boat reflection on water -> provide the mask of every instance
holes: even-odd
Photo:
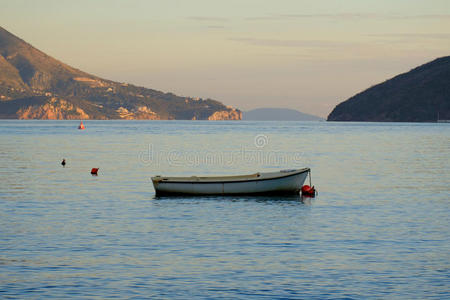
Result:
[[[307,205],[311,205],[314,198],[308,197],[298,194],[294,195],[237,195],[233,196],[229,195],[188,195],[160,196],[154,195],[153,200],[162,201],[180,201],[186,200],[199,202],[208,201],[217,201],[240,202],[251,201],[265,203],[297,203]]]

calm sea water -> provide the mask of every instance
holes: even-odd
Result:
[[[109,121],[85,121],[86,131],[77,130],[77,121],[5,121],[0,121],[0,298],[156,298],[327,299],[401,298],[405,299],[450,298],[450,124],[417,124],[294,122]],[[241,174],[301,167],[311,167],[313,183],[320,193],[316,199],[260,197],[155,198],[150,176],[159,175]],[[92,177],[89,170],[99,166],[99,176]],[[59,164],[64,157],[67,162],[65,169]]]

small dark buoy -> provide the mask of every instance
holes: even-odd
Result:
[[[98,175],[98,172],[99,168],[92,168],[91,173],[93,175]]]
[[[65,167],[66,163],[65,159],[63,159],[61,163],[62,166]]]

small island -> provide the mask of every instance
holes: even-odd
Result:
[[[322,118],[314,115],[304,113],[297,110],[285,108],[259,108],[243,112],[242,120],[253,121],[322,121]]]

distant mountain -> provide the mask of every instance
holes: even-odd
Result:
[[[241,111],[225,105],[215,100],[177,96],[171,93],[166,93],[125,83],[120,83],[100,78],[69,66],[47,55],[0,27],[0,118],[39,119],[195,119],[218,120],[241,119]]]
[[[301,112],[293,109],[281,108],[260,108],[254,109],[249,111],[243,112],[242,120],[267,121],[318,121],[323,119],[317,116],[312,115]]]
[[[450,119],[450,56],[437,59],[368,89],[337,105],[333,111],[328,115],[328,121],[372,121],[385,122],[433,122],[437,120],[438,112],[441,119]]]

